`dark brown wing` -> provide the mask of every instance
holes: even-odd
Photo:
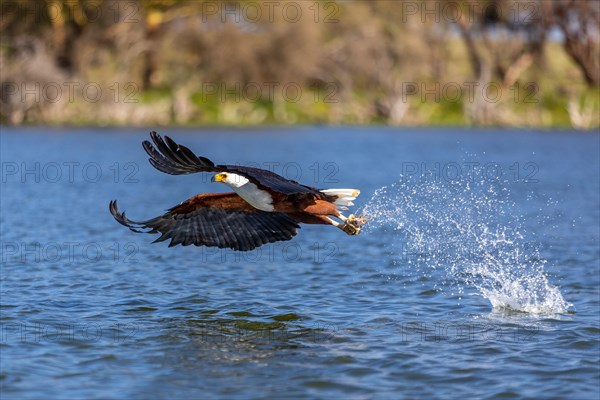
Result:
[[[261,188],[267,188],[273,191],[289,195],[301,193],[322,196],[318,189],[303,185],[295,181],[287,179],[270,171],[258,168],[232,165],[216,165],[211,161],[204,157],[197,156],[188,148],[175,142],[166,135],[164,139],[157,133],[153,131],[150,134],[153,144],[148,141],[143,141],[143,147],[150,157],[149,161],[154,167],[163,172],[174,175],[187,174],[202,172],[231,172],[244,176]]]
[[[299,227],[296,221],[284,213],[272,212],[266,212],[255,209],[235,193],[221,193],[217,194],[200,194],[189,199],[160,216],[144,221],[137,222],[128,219],[124,212],[120,213],[117,206],[116,201],[111,201],[109,207],[111,213],[116,221],[137,233],[161,233],[160,237],[153,242],[160,242],[170,239],[169,247],[180,244],[184,246],[192,245],[225,248],[243,251],[251,250],[267,243],[290,240],[296,234]]]

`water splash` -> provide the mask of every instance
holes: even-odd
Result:
[[[546,261],[540,254],[539,246],[534,242],[527,240],[528,235],[524,227],[525,216],[515,215],[516,208],[505,182],[472,179],[454,180],[416,180],[403,177],[397,182],[377,190],[361,211],[369,220],[363,231],[378,231],[395,238],[390,249],[395,264],[409,265],[411,271],[422,276],[435,277],[437,289],[446,292],[450,290],[452,295],[464,296],[466,288],[473,288],[490,302],[495,310],[513,310],[530,313],[565,313],[571,305],[562,298],[559,288],[550,284],[544,268]]]

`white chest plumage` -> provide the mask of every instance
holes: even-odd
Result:
[[[254,184],[250,182],[238,187],[233,187],[233,190],[241,197],[254,207],[260,210],[265,211],[274,211],[272,196],[266,191],[261,190]]]
[[[253,183],[250,180],[243,176],[231,173],[227,173],[226,178],[223,182],[231,188],[241,197],[254,207],[263,211],[274,211],[273,203],[273,199],[269,192],[261,190]]]

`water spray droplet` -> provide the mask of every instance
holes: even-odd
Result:
[[[531,235],[524,228],[524,216],[513,214],[516,209],[506,182],[482,180],[426,181],[401,177],[398,182],[378,189],[360,213],[370,220],[362,231],[366,233],[378,231],[393,240],[391,248],[399,266],[410,266],[410,273],[431,277],[435,273],[439,285],[451,293],[455,291],[462,294],[465,288],[473,288],[496,309],[509,309],[532,313],[565,313],[571,305],[562,298],[559,288],[550,284],[544,266],[547,262],[540,254],[539,246],[525,238]]]

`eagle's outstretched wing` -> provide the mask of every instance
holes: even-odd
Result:
[[[179,145],[167,136],[163,139],[157,132],[153,131],[149,133],[154,145],[147,140],[143,142],[143,147],[150,157],[149,162],[157,169],[168,174],[175,175],[188,174],[200,172],[223,172],[221,168],[216,167],[214,163],[205,157],[197,157],[191,150],[184,146]]]
[[[171,239],[169,247],[179,244],[186,246],[190,245],[226,248],[243,251],[251,250],[264,244],[273,242],[290,240],[297,232],[299,226],[296,221],[284,213],[260,211],[251,206],[236,193],[199,194],[168,210],[165,214],[145,221],[136,222],[128,219],[123,212],[119,212],[116,201],[111,201],[109,207],[111,213],[118,222],[135,232],[142,233],[162,233],[155,243]]]
[[[270,190],[288,195],[300,193],[308,193],[322,196],[321,192],[316,188],[303,185],[295,181],[287,179],[277,174],[267,170],[252,167],[229,165],[216,165],[208,158],[197,156],[188,148],[175,142],[166,135],[164,139],[157,133],[153,131],[150,134],[153,144],[148,141],[143,141],[143,147],[150,157],[149,161],[154,167],[163,172],[174,175],[187,174],[202,172],[229,172],[244,176],[261,188]]]

